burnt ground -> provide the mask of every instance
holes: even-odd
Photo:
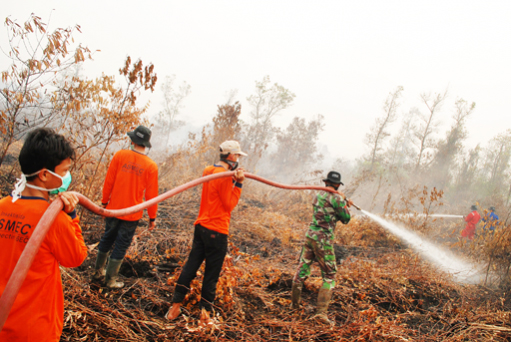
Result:
[[[202,329],[198,326],[201,275],[192,283],[190,293],[184,303],[181,316],[174,322],[165,321],[164,316],[169,307],[174,285],[191,246],[193,224],[199,203],[190,203],[179,210],[172,210],[170,205],[160,207],[158,229],[152,233],[146,231],[147,224],[142,220],[135,239],[121,268],[121,279],[127,285],[121,290],[109,290],[90,280],[96,256],[96,245],[104,228],[102,219],[85,215],[82,220],[85,240],[91,251],[83,265],[75,269],[63,269],[65,300],[65,323],[62,341],[355,341],[511,341],[511,298],[509,291],[454,283],[447,274],[441,274],[402,245],[380,240],[379,247],[336,245],[338,268],[337,283],[329,309],[329,317],[334,323],[333,327],[314,321],[315,304],[321,278],[317,265],[313,267],[313,273],[304,286],[301,309],[290,310],[290,290],[299,252],[304,229],[292,238],[286,238],[285,234],[267,236],[260,223],[262,211],[272,209],[260,203],[244,203],[245,212],[234,214],[229,251],[218,285],[215,311],[217,323],[214,327]],[[349,227],[356,230],[357,221],[353,220]],[[243,227],[233,222],[245,222]]]

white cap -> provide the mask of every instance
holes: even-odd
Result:
[[[247,156],[247,154],[241,151],[241,150],[239,142],[233,140],[229,140],[224,142],[220,145],[220,150],[221,154],[227,154],[227,153],[240,155]]]

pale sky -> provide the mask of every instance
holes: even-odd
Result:
[[[353,160],[367,151],[364,139],[376,117],[382,115],[382,106],[388,94],[399,86],[404,86],[400,115],[415,106],[422,110],[419,95],[424,92],[444,92],[448,87],[449,97],[441,111],[443,122],[438,131],[443,136],[449,125],[457,97],[476,103],[476,110],[466,123],[469,133],[468,146],[485,145],[492,137],[511,128],[509,99],[511,85],[511,1],[302,1],[265,1],[222,0],[210,1],[71,1],[19,1],[5,1],[1,8],[2,20],[9,16],[21,24],[34,12],[46,23],[51,15],[50,29],[79,25],[83,33],[75,35],[75,40],[98,52],[94,54],[94,60],[85,64],[85,73],[90,79],[104,74],[119,76],[118,71],[127,56],[153,64],[161,82],[168,75],[176,75],[177,84],[185,81],[191,85],[191,94],[186,98],[180,118],[196,126],[210,121],[230,90],[239,89],[237,98],[242,104],[242,119],[248,120],[250,108],[245,99],[255,91],[255,81],[260,81],[265,75],[296,94],[293,106],[283,111],[275,122],[283,128],[296,116],[308,118],[321,114],[325,117],[326,127],[320,138],[321,144],[326,145],[333,156]],[[152,102],[148,113],[161,111],[160,81],[156,92],[143,98]],[[4,43],[6,34],[4,29],[0,42]]]

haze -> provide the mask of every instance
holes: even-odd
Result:
[[[439,93],[448,89],[449,97],[442,109],[443,124],[437,133],[442,137],[450,125],[455,101],[458,97],[476,103],[476,110],[467,122],[468,135],[467,146],[483,145],[493,137],[511,127],[507,98],[511,92],[511,23],[511,3],[507,1],[481,2],[477,1],[445,2],[360,1],[356,2],[332,1],[157,1],[144,3],[132,1],[9,1],[2,5],[3,20],[7,16],[21,24],[34,12],[47,23],[51,15],[50,29],[80,24],[82,34],[74,36],[75,40],[98,52],[94,54],[94,61],[85,63],[84,73],[91,78],[106,74],[116,76],[126,56],[154,63],[160,81],[167,75],[176,75],[177,85],[184,81],[191,85],[191,93],[185,100],[179,118],[189,123],[187,129],[199,127],[213,118],[219,104],[225,103],[229,90],[238,89],[236,99],[242,103],[242,119],[247,120],[251,109],[246,100],[254,91],[255,83],[265,76],[296,94],[294,104],[279,115],[275,123],[283,128],[296,116],[310,118],[320,113],[325,117],[326,127],[319,140],[334,158],[354,159],[368,152],[364,138],[375,118],[381,115],[383,104],[388,94],[398,86],[404,86],[399,113],[407,112],[412,106],[421,109],[420,93]],[[151,103],[148,114],[154,114],[162,109],[161,82],[154,93],[143,98]]]

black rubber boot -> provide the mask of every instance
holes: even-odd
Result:
[[[318,293],[317,306],[317,310],[316,314],[314,318],[326,324],[332,325],[334,323],[328,319],[327,312],[328,306],[331,298],[332,292],[332,290],[328,289],[321,288]]]
[[[291,299],[292,303],[291,308],[294,309],[298,309],[300,305],[301,295],[302,290],[303,286],[303,283],[297,283],[293,282],[292,284],[292,288]]]
[[[122,282],[117,282],[119,270],[123,261],[123,260],[112,259],[110,258],[106,269],[105,284],[106,287],[111,288],[120,288],[124,287],[124,283]]]
[[[93,277],[93,280],[99,280],[105,277],[106,271],[106,267],[105,269],[107,258],[108,260],[108,253],[104,253],[100,251],[98,251],[96,260],[95,269]]]

